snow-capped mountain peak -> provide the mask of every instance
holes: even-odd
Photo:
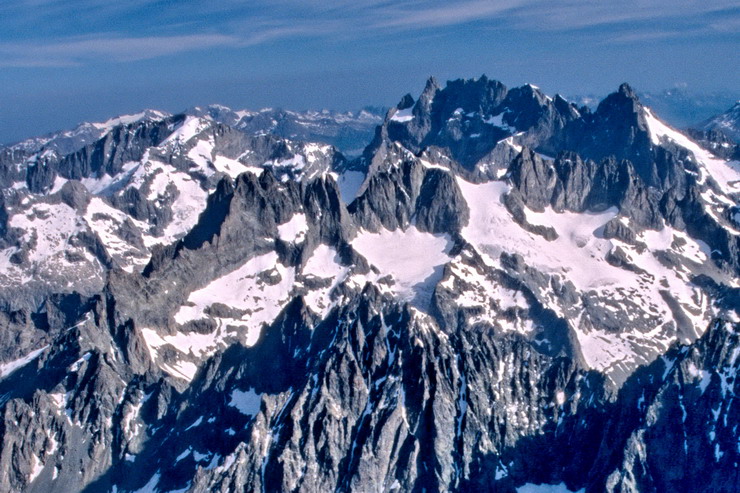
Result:
[[[370,113],[238,111],[215,105],[176,115],[159,114],[106,122],[101,137],[67,154],[30,152],[21,159],[7,151],[1,159],[0,248],[0,385],[2,490],[169,491],[510,491],[540,483],[571,491],[733,491],[740,454],[737,431],[740,351],[740,167],[667,125],[625,83],[590,111],[528,85],[512,89],[485,77],[440,84],[431,77],[418,98],[408,95],[382,118]],[[325,135],[376,122],[360,156],[350,161],[325,141],[287,140],[283,134]]]

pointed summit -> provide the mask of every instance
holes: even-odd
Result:
[[[622,83],[619,87],[617,91],[607,96],[598,106],[597,112],[617,112],[622,116],[626,116],[630,114],[637,113],[639,109],[642,105],[636,93],[628,83]]]
[[[407,109],[412,107],[415,103],[414,99],[411,94],[407,93],[401,100],[397,105],[398,110],[402,110]]]
[[[427,80],[426,84],[425,85],[424,93],[425,93],[429,91],[435,91],[441,88],[437,80],[434,76],[430,76]]]
[[[431,76],[427,81],[424,89],[422,93],[419,98],[420,104],[428,109],[431,109],[431,103],[435,96],[441,89],[440,85],[435,77]]]
[[[631,99],[638,101],[639,99],[635,92],[628,83],[625,82],[620,85],[617,93]]]

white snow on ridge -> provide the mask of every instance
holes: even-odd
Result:
[[[247,171],[250,171],[259,176],[264,169],[260,168],[247,166],[237,160],[228,158],[220,155],[216,155],[213,161],[213,165],[217,171],[222,172],[228,175],[232,178],[235,178],[239,175]]]
[[[633,345],[630,340],[629,334],[618,334],[595,329],[590,331],[577,330],[576,332],[581,350],[587,363],[591,368],[603,371],[613,368],[621,367],[622,369],[627,370],[629,365],[635,361],[636,357]],[[646,361],[640,359],[640,363],[646,363]],[[667,349],[666,345],[663,349]]]
[[[45,260],[49,257],[63,255],[70,237],[84,228],[84,221],[77,215],[76,211],[64,203],[55,204],[39,203],[34,205],[28,210],[12,216],[9,221],[9,226],[23,229],[23,241],[29,243],[35,243],[36,247],[31,250],[29,257],[30,262],[40,262]]]
[[[188,116],[182,124],[176,129],[163,141],[161,145],[177,143],[185,143],[208,127],[212,123],[207,120],[192,116]]]
[[[0,379],[7,376],[26,365],[40,356],[49,346],[49,344],[39,349],[33,351],[22,357],[12,361],[0,364]]]
[[[175,348],[182,354],[192,354],[192,347],[200,348],[204,346],[204,353],[211,354],[216,350],[215,338],[210,339],[204,344],[200,334],[195,333],[191,334],[178,333],[173,336],[160,336],[156,330],[146,328],[142,328],[141,333],[152,361],[157,364],[160,368],[171,375],[191,382],[197,371],[198,367],[195,363],[182,359],[169,363],[160,360],[159,353],[159,349],[164,346],[171,346]],[[182,343],[182,347],[177,345]]]
[[[606,308],[633,320],[629,305],[640,304],[645,330],[613,334],[581,326],[581,319],[572,321],[587,363],[590,367],[607,373],[617,367],[630,370],[640,358],[637,354],[641,348],[652,348],[657,354],[673,341],[663,333],[663,324],[675,320],[674,313],[660,291],[665,289],[674,297],[697,334],[704,330],[712,313],[709,302],[699,289],[690,282],[691,273],[668,268],[653,255],[654,251],[669,249],[696,262],[702,262],[707,256],[704,247],[684,234],[666,227],[660,232],[647,231],[638,238],[652,248],[647,250],[600,237],[599,228],[618,215],[615,208],[597,214],[557,213],[549,208],[540,213],[524,210],[529,224],[554,227],[559,237],[552,241],[528,232],[515,223],[501,200],[510,187],[501,181],[475,185],[458,178],[458,183],[470,209],[470,222],[461,232],[484,256],[493,267],[500,267],[499,259],[502,252],[521,255],[528,265],[572,283],[580,292],[591,292],[601,299],[612,300],[617,304]],[[649,273],[644,275],[611,265],[606,260],[606,255],[616,247],[620,248],[631,263]],[[582,307],[561,307],[559,299],[551,297],[551,293],[546,289],[538,294],[542,302],[561,316],[565,316],[563,310]],[[683,240],[683,247],[673,247],[676,239]]]
[[[531,320],[525,317],[518,317],[512,322],[503,318],[500,314],[510,309],[520,309],[525,310],[529,308],[529,304],[521,292],[511,290],[488,278],[476,268],[463,262],[462,256],[459,256],[449,263],[450,277],[439,284],[440,287],[448,289],[455,298],[456,306],[463,308],[478,308],[481,313],[472,317],[467,321],[472,325],[481,322],[491,324],[498,327],[505,332],[513,331],[523,334],[530,334],[534,327]]]
[[[198,169],[207,176],[211,176],[214,172],[212,168],[209,164],[213,159],[213,153],[214,147],[213,136],[206,140],[198,140],[195,146],[188,151],[188,158],[197,165]]]
[[[253,258],[236,270],[213,281],[202,289],[192,292],[188,298],[189,305],[183,305],[175,315],[175,319],[180,325],[192,320],[205,318],[205,310],[216,302],[238,310],[244,310],[246,314],[238,318],[216,317],[220,327],[232,326],[241,327],[246,331],[245,343],[250,346],[257,342],[263,323],[268,323],[275,319],[283,307],[289,300],[295,277],[295,268],[282,266],[275,252],[271,252],[264,255]],[[270,277],[269,282],[260,277]]]
[[[98,197],[93,197],[88,205],[84,218],[88,225],[99,237],[109,255],[119,262],[122,268],[130,272],[136,267],[142,267],[148,262],[150,255],[148,249],[140,249],[132,245],[120,236],[118,232],[121,225],[130,220],[142,234],[147,231],[148,227],[146,223],[134,219],[123,212],[109,205]]]
[[[78,234],[88,230],[85,219],[65,203],[52,204],[44,202],[30,203],[28,196],[21,204],[27,208],[23,210],[16,208],[8,221],[9,227],[21,228],[20,247],[22,252],[27,253],[27,257],[21,265],[10,261],[12,255],[19,250],[14,246],[0,252],[0,285],[12,289],[32,281],[36,281],[51,286],[63,293],[74,286],[78,289],[83,289],[101,282],[103,269],[98,260],[88,250],[75,240]]]
[[[410,121],[414,119],[413,111],[413,107],[412,107],[401,110],[397,110],[391,118],[390,120],[397,122],[402,122],[401,123]]]
[[[487,124],[498,127],[504,130],[511,131],[516,131],[516,129],[503,122],[503,118],[506,112],[503,112],[498,115],[488,117],[482,121]]]
[[[54,183],[50,191],[49,192],[50,195],[59,192],[62,188],[68,181],[68,180],[62,177],[57,175],[54,181]]]
[[[623,273],[622,269],[615,268],[606,263],[604,257],[611,247],[611,243],[607,240],[600,240],[594,236],[594,232],[616,216],[618,211],[615,207],[603,212],[594,214],[586,213],[581,214],[569,212],[557,213],[548,207],[543,213],[536,213],[525,208],[525,214],[529,223],[535,225],[550,226],[556,230],[559,236],[556,240],[547,243],[547,252],[540,252],[540,256],[545,256],[552,260],[551,269],[563,265],[568,271],[568,277],[581,291],[617,282]],[[584,248],[590,258],[596,261],[597,265],[592,261],[583,263]],[[608,271],[610,275],[605,276],[603,271]]]
[[[132,175],[128,187],[141,188],[145,183],[149,183],[149,192],[147,199],[151,201],[164,200],[168,194],[168,189],[171,185],[177,190],[178,194],[171,206],[173,214],[173,219],[165,228],[164,235],[147,241],[148,246],[158,243],[168,243],[183,235],[195,225],[206,204],[208,194],[189,174],[178,171],[173,167],[159,161],[147,160],[140,165]]]
[[[307,306],[315,313],[322,317],[326,316],[333,305],[329,296],[330,292],[341,282],[345,280],[350,268],[341,265],[338,260],[338,254],[335,249],[321,243],[314,251],[312,255],[308,260],[302,270],[303,276],[311,276],[324,279],[330,279],[333,281],[326,287],[309,291],[304,297]]]
[[[362,230],[351,243],[356,250],[381,271],[381,276],[391,274],[396,284],[392,290],[402,298],[408,300],[414,297],[419,289],[424,290],[437,273],[441,273],[441,267],[450,260],[448,253],[452,245],[447,235],[437,235],[421,232],[413,225],[405,230],[390,231],[383,229],[378,234]]]
[[[113,177],[105,173],[97,177],[90,177],[81,179],[80,181],[92,195],[105,195],[111,189],[119,185],[127,182],[140,164],[138,161],[131,161],[123,164],[121,173]],[[148,150],[144,156],[141,162],[148,160]]]
[[[716,157],[684,135],[662,122],[653,115],[649,108],[644,109],[652,144],[659,145],[666,139],[692,152],[694,156],[725,193],[735,193],[740,192],[740,161],[726,161]],[[703,183],[707,177],[701,176],[698,182]]]
[[[304,147],[303,151],[306,157],[306,161],[310,164],[314,163],[315,161],[329,153],[331,149],[331,145],[323,145],[315,143],[306,143]]]
[[[264,255],[253,258],[237,269],[213,281],[204,287],[191,293],[186,304],[180,307],[174,317],[176,322],[181,325],[196,320],[212,318],[218,326],[212,333],[180,332],[162,335],[154,329],[143,328],[141,332],[147,346],[151,359],[170,375],[190,381],[194,377],[200,362],[228,344],[230,340],[238,339],[248,346],[254,345],[259,338],[263,325],[273,322],[283,308],[296,294],[295,289],[303,286],[296,279],[296,268],[283,266],[274,251]],[[349,268],[339,264],[336,250],[323,244],[318,246],[301,271],[304,276],[331,280],[326,287],[310,289],[303,295],[308,307],[315,313],[324,317],[332,306],[328,295],[338,283],[347,279]],[[160,349],[166,346],[174,348],[181,356],[166,362],[159,357]],[[206,312],[217,304],[234,310],[233,314],[210,315]]]
[[[22,240],[29,248],[29,260],[35,267],[34,276],[44,283],[50,281],[46,271],[61,275],[68,269],[74,269],[77,275],[68,277],[70,281],[84,272],[85,276],[93,275],[101,269],[96,259],[83,247],[73,241],[79,233],[91,231],[99,236],[108,254],[116,260],[122,268],[130,272],[147,263],[150,255],[149,247],[158,244],[171,242],[183,235],[197,222],[199,214],[205,208],[208,192],[202,189],[199,183],[186,173],[179,172],[167,164],[150,160],[148,151],[141,162],[132,161],[124,164],[121,173],[114,177],[104,174],[97,178],[85,178],[80,181],[93,195],[85,212],[78,212],[63,202],[55,204],[29,197],[22,204],[24,209],[16,208],[9,220],[9,225],[23,230]],[[144,221],[136,220],[124,212],[109,205],[101,196],[121,187],[138,187],[148,186],[149,190],[147,198],[152,201],[171,200],[170,194],[176,189],[176,196],[172,204],[173,220],[165,227],[164,234],[156,237],[149,234],[150,225]],[[0,257],[0,267],[5,266],[3,276],[9,280],[15,279],[20,282],[19,273],[28,273],[27,269],[3,261],[16,250],[7,248]],[[73,252],[83,255],[87,261],[85,268],[81,269],[79,260],[70,261],[66,254]],[[143,245],[131,237],[130,232],[123,228],[127,224],[140,232]]]
[[[104,122],[96,123],[91,123],[92,126],[99,130],[108,131],[119,125],[126,125],[137,122],[146,118],[161,119],[166,118],[166,114],[156,110],[147,110],[134,114],[123,115],[112,118]]]

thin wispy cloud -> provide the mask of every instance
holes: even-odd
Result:
[[[530,1],[512,13],[512,19],[517,27],[524,28],[536,28],[548,30],[576,30],[586,28],[648,21],[659,22],[680,17],[695,16],[702,15],[711,10],[707,5],[691,1],[677,0],[668,5],[658,2],[647,2],[640,0],[631,0],[610,3],[606,2],[596,2],[584,0],[558,2]]]
[[[609,36],[603,39],[602,43],[607,44],[613,43],[618,44],[629,44],[639,42],[648,42],[674,39],[679,37],[685,39],[706,35],[707,30],[704,28],[695,28],[678,31],[662,31],[658,30],[651,32],[639,32],[617,35]]]
[[[94,60],[106,59],[119,62],[132,62],[185,52],[238,44],[244,41],[234,36],[216,35],[194,35],[159,37],[130,37],[75,39],[62,39],[44,43],[0,43],[0,66],[40,67],[71,66]]]
[[[728,33],[737,37],[740,32],[740,15],[730,18],[720,19],[712,22],[709,26],[712,29],[718,32],[724,33]]]
[[[589,0],[329,0],[314,3],[303,0],[225,0],[210,3],[199,0],[8,0],[0,2],[0,115],[28,115],[27,130],[17,128],[16,117],[0,141],[36,131],[39,122],[57,129],[71,118],[85,119],[94,106],[101,115],[127,112],[146,104],[174,111],[197,102],[220,101],[237,106],[280,105],[309,108],[321,105],[349,108],[363,104],[393,104],[401,93],[413,92],[428,74],[450,79],[486,73],[511,85],[531,81],[552,92],[607,91],[626,79],[638,87],[665,87],[683,79],[694,87],[735,88],[739,75],[740,7],[735,0],[624,0],[618,3]],[[61,106],[76,99],[85,103]]]
[[[481,1],[467,1],[469,2],[448,3],[442,6],[430,8],[415,8],[411,9],[400,7],[385,9],[381,11],[382,15],[373,26],[378,28],[399,27],[414,29],[425,29],[434,27],[458,25],[476,21],[487,20],[498,17],[526,3],[522,1],[499,2]]]
[[[740,21],[740,10],[731,1],[703,2],[679,0],[669,3],[639,0],[611,3],[576,0],[557,2],[541,0],[467,0],[458,2],[426,1],[395,2],[372,0],[327,0],[318,4],[287,0],[240,2],[225,0],[214,5],[189,0],[173,3],[143,0],[118,3],[100,0],[81,0],[73,3],[60,0],[27,0],[0,7],[0,66],[64,66],[100,62],[132,62],[200,50],[230,47],[247,47],[289,39],[309,37],[346,41],[440,29],[452,29],[472,22],[510,31],[561,32],[612,27],[619,32],[605,32],[605,39],[620,43],[667,39],[685,32],[700,35],[705,32],[735,32]],[[46,15],[65,20],[83,16],[88,26],[128,26],[114,37],[99,33],[74,31],[82,40],[60,35],[44,36],[45,30],[29,30],[20,40],[2,42],[2,34]],[[661,24],[676,25],[670,29],[654,27]],[[684,27],[687,18],[693,23]]]

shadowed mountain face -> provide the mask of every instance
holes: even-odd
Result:
[[[484,77],[441,84],[431,78],[419,98],[407,95],[380,120],[361,155],[352,161],[334,148],[287,129],[301,118],[268,116],[278,124],[262,132],[264,116],[211,107],[173,116],[150,112],[96,126],[99,136],[64,149],[55,139],[1,150],[0,259],[0,465],[0,491],[196,491],[515,491],[525,485],[550,485],[558,491],[738,491],[740,339],[740,165],[709,133],[685,135],[664,124],[625,83],[591,111],[530,86],[510,89]],[[340,134],[355,122],[327,114]]]

